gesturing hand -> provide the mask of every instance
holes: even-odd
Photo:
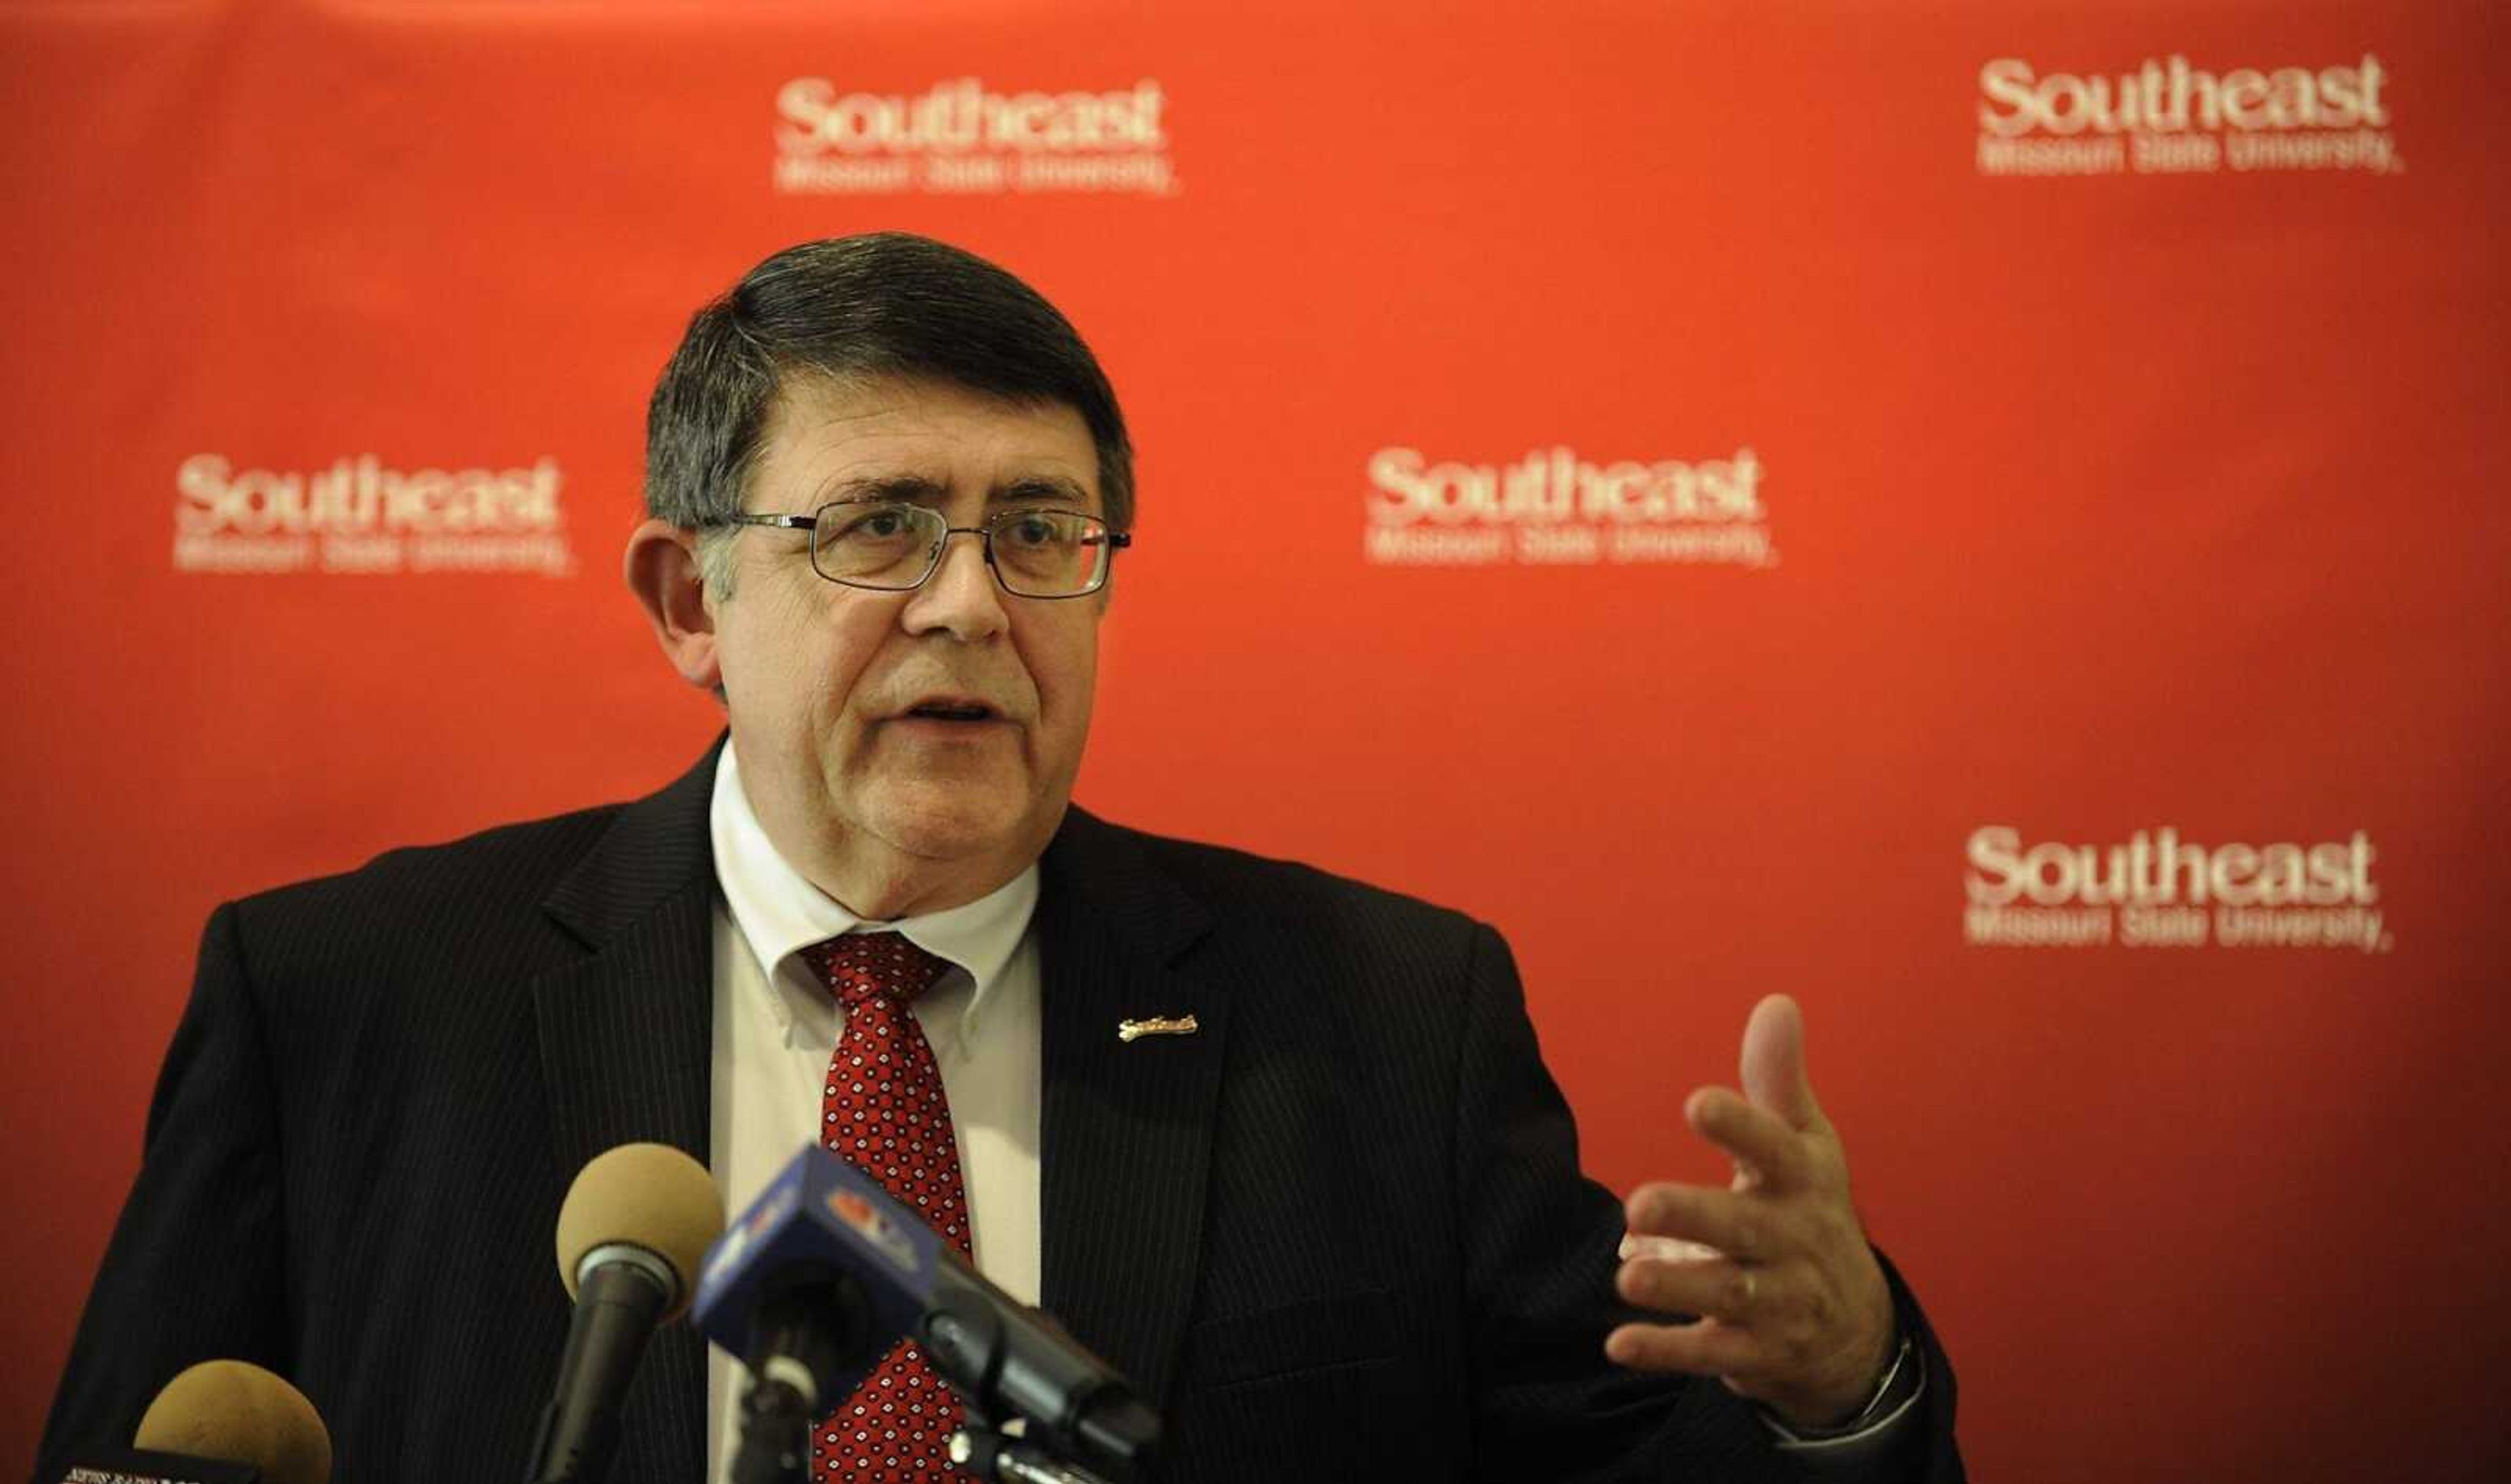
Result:
[[[1672,1183],[1642,1184],[1625,1202],[1630,1232],[1616,1288],[1633,1305],[1693,1318],[1688,1322],[1624,1324],[1605,1338],[1606,1355],[1626,1367],[1719,1376],[1732,1390],[1766,1404],[1792,1425],[1816,1427],[1839,1422],[1865,1405],[1895,1346],[1895,1321],[1887,1284],[1852,1208],[1843,1147],[1816,1101],[1805,1072],[1801,1014],[1792,999],[1773,995],[1758,1003],[1746,1028],[1741,1066],[1744,1096],[1724,1087],[1699,1087],[1684,1102],[1690,1128],[1731,1156],[1737,1171],[1727,1191]]]

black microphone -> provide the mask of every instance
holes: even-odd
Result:
[[[1070,1339],[1053,1319],[996,1288],[869,1178],[828,1150],[812,1147],[797,1156],[706,1256],[693,1317],[709,1338],[749,1364],[754,1379],[742,1453],[754,1456],[755,1474],[735,1473],[741,1484],[792,1476],[779,1470],[806,1439],[807,1422],[846,1396],[899,1337],[911,1334],[922,1343],[938,1373],[964,1396],[973,1415],[990,1422],[1023,1418],[1025,1443],[1120,1480],[1148,1459],[1159,1438],[1160,1421],[1114,1369]]]
[[[653,1330],[685,1313],[692,1288],[688,1278],[706,1248],[723,1230],[721,1199],[705,1167],[677,1149],[656,1144],[629,1144],[610,1150],[588,1162],[568,1190],[557,1227],[559,1273],[576,1304],[552,1400],[542,1415],[525,1484],[594,1484],[604,1477],[618,1445],[621,1402]]]
[[[836,1385],[851,1366],[858,1377],[885,1349],[889,1335],[873,1348],[876,1330],[860,1282],[829,1264],[802,1259],[761,1275],[740,1354],[752,1371],[752,1386],[743,1402],[742,1430],[730,1474],[732,1484],[788,1484],[802,1477],[809,1463],[809,1431],[812,1421],[831,1409],[854,1384]]]
[[[287,1380],[249,1362],[221,1359],[192,1365],[169,1382],[144,1413],[131,1448],[77,1455],[68,1463],[61,1484],[328,1484],[332,1456],[327,1428],[311,1403]]]

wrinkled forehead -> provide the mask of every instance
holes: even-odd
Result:
[[[921,378],[791,376],[771,407],[751,483],[753,504],[894,497],[936,506],[1038,501],[1098,513],[1102,509],[1097,450],[1079,410],[1059,400],[1004,398],[948,381]]]

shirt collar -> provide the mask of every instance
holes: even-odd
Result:
[[[830,1024],[833,1017],[827,989],[797,957],[800,949],[850,931],[894,931],[957,969],[971,987],[957,1023],[961,1035],[972,1035],[989,997],[1026,932],[1039,894],[1039,869],[1034,862],[1007,884],[982,898],[943,911],[884,923],[864,919],[831,898],[795,870],[771,844],[741,784],[734,747],[726,741],[716,770],[710,816],[716,875],[730,917],[772,989],[773,1007],[790,1039],[797,1028]]]

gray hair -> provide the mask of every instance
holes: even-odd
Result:
[[[649,514],[699,532],[700,571],[718,599],[731,591],[727,516],[740,511],[777,398],[797,378],[844,384],[872,377],[927,376],[1021,403],[1061,403],[1079,412],[1094,441],[1105,518],[1118,532],[1130,529],[1134,512],[1132,447],[1115,393],[1094,356],[1068,321],[1034,289],[1005,270],[961,248],[906,233],[877,233],[807,243],[777,253],[753,268],[731,290],[699,310],[656,384],[648,409],[645,500]]]

